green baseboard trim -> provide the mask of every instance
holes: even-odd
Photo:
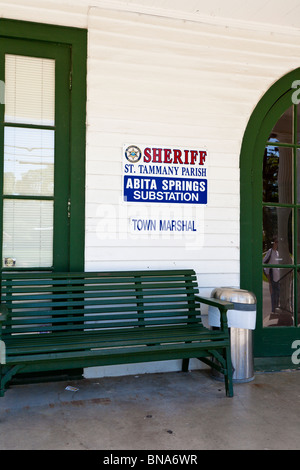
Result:
[[[292,363],[291,356],[282,356],[278,357],[264,357],[254,358],[254,370],[257,372],[264,372],[262,371],[268,372],[286,370],[294,369],[292,370],[300,369],[300,365],[298,363],[297,365]]]

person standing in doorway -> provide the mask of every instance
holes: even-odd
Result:
[[[275,268],[269,267],[271,268],[265,268],[264,271],[269,283],[269,290],[270,290],[272,314],[274,314],[276,309],[279,305],[280,283],[279,284],[280,278],[280,273],[279,268]],[[263,264],[272,264],[270,265],[278,264],[279,259],[278,246],[278,239],[274,238],[271,248],[267,252],[263,260]]]

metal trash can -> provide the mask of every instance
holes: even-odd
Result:
[[[228,310],[227,316],[228,320],[228,325],[230,329],[231,351],[231,355],[233,370],[233,382],[238,383],[243,383],[248,382],[254,379],[254,373],[252,336],[252,332],[255,328],[256,322],[256,298],[254,294],[246,290],[227,287],[213,289],[211,297],[222,300],[231,301],[234,305],[234,310]],[[219,310],[215,307],[209,307],[208,314],[208,322],[211,327],[220,327],[220,317]],[[215,369],[211,369],[214,377],[223,379],[223,375],[218,373]]]

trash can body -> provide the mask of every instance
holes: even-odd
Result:
[[[234,288],[225,287],[219,288],[213,290],[211,297],[232,302],[234,305],[234,310],[228,310],[227,316],[228,320],[228,324],[230,331],[231,355],[233,370],[233,382],[238,383],[248,382],[254,379],[253,341],[252,332],[255,328],[256,320],[256,298],[254,294],[248,291]],[[220,327],[220,315],[218,309],[210,307],[208,313],[208,317],[209,325],[215,327]],[[224,376],[213,369],[212,372],[216,379]]]
[[[252,334],[252,330],[246,329],[230,327],[230,331],[231,351],[231,356],[233,367],[233,381],[237,383],[249,382],[254,379],[254,364],[253,357]]]

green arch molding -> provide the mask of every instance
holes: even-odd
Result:
[[[262,178],[263,150],[272,129],[282,114],[293,104],[291,95],[297,90],[292,87],[294,80],[300,80],[300,67],[285,75],[272,85],[260,100],[252,113],[245,131],[241,147],[240,162],[240,287],[254,292],[257,298],[257,323],[254,335],[254,357],[270,356],[291,356],[291,341],[299,335],[299,328],[262,328],[262,320],[262,237]]]

